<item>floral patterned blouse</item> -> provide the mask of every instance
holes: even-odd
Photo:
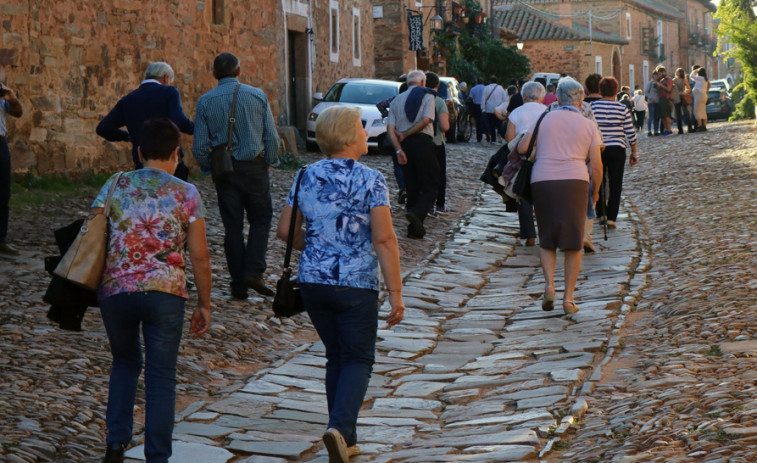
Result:
[[[377,206],[390,206],[386,181],[381,173],[350,159],[335,158],[318,161],[305,170],[300,186],[298,204],[306,223],[305,247],[300,258],[298,276],[300,282],[353,287],[378,290],[378,262],[371,238],[370,210]],[[294,184],[286,203],[293,206]]]
[[[194,185],[180,180],[160,170],[146,168],[124,173],[119,180],[111,201],[110,234],[104,274],[97,294],[100,300],[119,293],[154,291],[165,292],[188,299],[184,269],[186,265],[185,245],[189,223],[205,217],[206,213],[198,191]],[[115,178],[116,174],[105,183],[91,207],[103,207],[111,184]]]

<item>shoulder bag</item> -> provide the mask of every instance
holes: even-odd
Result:
[[[535,145],[538,135],[539,127],[547,112],[545,112],[540,117],[535,126],[534,131],[525,154],[526,159],[522,163],[520,167],[505,190],[506,194],[518,200],[525,199],[531,201],[531,175],[535,159]]]
[[[218,145],[213,147],[211,153],[211,174],[214,183],[219,184],[226,182],[230,176],[234,173],[233,158],[232,154],[233,130],[235,122],[235,109],[237,97],[241,84],[237,84],[232,99],[228,121],[228,136],[226,144]]]
[[[275,316],[281,318],[290,317],[300,313],[304,310],[304,306],[296,277],[292,277],[292,270],[290,266],[290,262],[295,231],[296,214],[298,207],[298,196],[300,184],[305,167],[299,173],[296,182],[285,255],[282,276],[277,283],[277,289],[272,306]]]
[[[99,285],[104,270],[108,240],[109,216],[112,196],[123,172],[119,172],[110,187],[108,195],[104,205],[103,213],[88,216],[82,225],[76,237],[53,272],[56,275],[74,284],[95,291]]]

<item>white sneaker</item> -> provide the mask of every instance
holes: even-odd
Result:
[[[333,428],[328,428],[322,437],[324,443],[328,452],[329,458],[329,463],[349,463],[348,447],[341,433],[337,430]]]

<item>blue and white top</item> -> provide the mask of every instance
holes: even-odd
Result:
[[[609,146],[626,147],[626,139],[631,146],[637,142],[637,138],[630,112],[625,105],[616,101],[611,101],[602,99],[591,102],[591,106],[602,136],[603,142],[605,146]]]
[[[377,206],[390,206],[387,184],[382,174],[351,159],[336,158],[321,160],[308,167],[303,174],[299,190],[298,205],[306,224],[305,247],[301,255],[297,277],[299,282],[363,288],[378,290],[378,261],[371,239],[370,211]],[[287,204],[293,207],[294,183],[287,199]]]

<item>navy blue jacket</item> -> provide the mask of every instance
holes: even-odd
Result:
[[[152,118],[161,117],[169,118],[177,125],[181,132],[192,135],[194,131],[194,123],[184,115],[179,92],[175,87],[154,82],[144,82],[138,88],[122,98],[110,112],[101,120],[96,129],[97,134],[109,141],[132,141],[132,152],[133,160],[137,169],[142,168],[137,151],[141,127],[144,121]],[[120,129],[126,125],[127,130]]]

